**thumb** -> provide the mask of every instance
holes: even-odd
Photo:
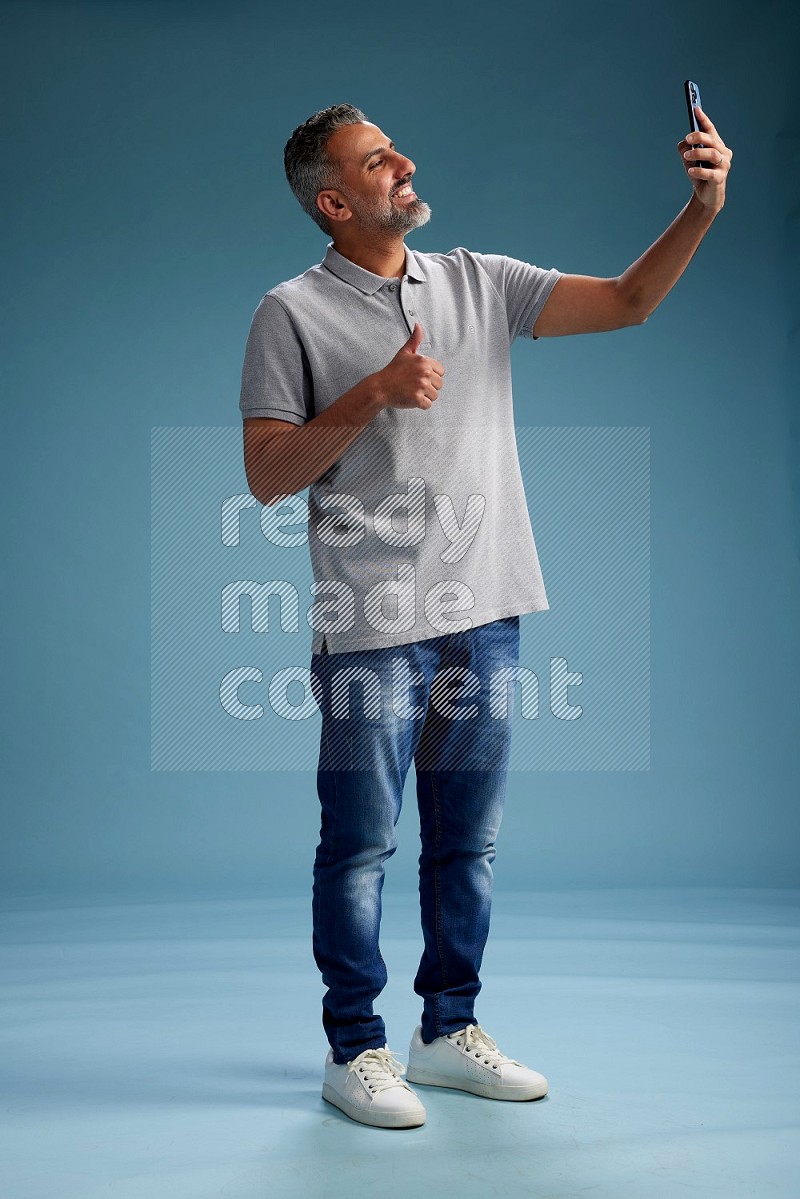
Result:
[[[423,339],[424,333],[422,326],[420,322],[416,322],[412,334],[401,349],[406,352],[415,353]]]

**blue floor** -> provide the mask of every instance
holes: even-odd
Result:
[[[2,1194],[11,1199],[247,1199],[369,1195],[422,1196],[439,1186],[460,1197],[525,1195],[551,1199],[672,1199],[683,1194],[766,1199],[800,1194],[798,1043],[798,892],[651,889],[496,895],[476,1017],[504,1051],[548,1075],[549,1097],[521,1104],[490,1101],[455,1091],[418,1087],[429,1117],[421,1129],[389,1131],[356,1125],[320,1098],[326,1044],[318,1015],[322,987],[310,951],[310,898],[48,907],[41,900],[10,904],[2,917]],[[420,1003],[410,987],[421,950],[416,897],[386,892],[382,947],[391,978],[378,1006],[387,1021],[389,1045],[404,1062]]]

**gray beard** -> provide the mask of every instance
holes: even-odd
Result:
[[[404,234],[428,222],[432,216],[430,206],[418,198],[406,205],[396,205],[391,200],[387,201],[388,209],[380,205],[363,204],[360,200],[355,200],[345,194],[351,208],[358,217],[367,232],[388,232]]]

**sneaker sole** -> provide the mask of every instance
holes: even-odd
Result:
[[[397,1128],[405,1128],[418,1127],[425,1123],[426,1115],[423,1109],[420,1113],[406,1112],[388,1112],[374,1113],[367,1109],[359,1108],[352,1104],[325,1082],[322,1088],[322,1097],[354,1120],[374,1127]]]
[[[544,1097],[547,1093],[547,1086],[512,1087],[481,1083],[467,1078],[455,1079],[446,1075],[416,1067],[409,1062],[405,1075],[406,1080],[410,1083],[451,1088],[465,1091],[485,1098],[512,1101],[527,1101]]]

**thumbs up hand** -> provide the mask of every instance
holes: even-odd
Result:
[[[423,339],[424,334],[421,322],[416,322],[412,334],[386,366],[374,376],[384,406],[429,409],[435,401],[442,386],[445,367],[435,359],[418,353],[418,348]]]
[[[423,329],[420,322],[416,322],[411,335],[407,341],[398,353],[408,352],[415,353],[423,339]]]

